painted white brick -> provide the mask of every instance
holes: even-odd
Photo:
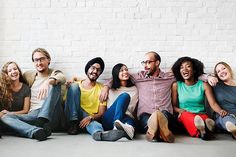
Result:
[[[84,64],[93,57],[98,56],[103,57],[106,63],[106,68],[101,80],[111,76],[111,70],[114,65],[119,62],[127,63],[131,71],[136,71],[142,68],[140,63],[145,52],[152,51],[158,51],[162,57],[161,69],[167,70],[171,67],[178,57],[185,56],[190,56],[198,58],[204,62],[208,72],[212,71],[216,62],[223,60],[230,63],[235,69],[236,65],[235,61],[236,53],[236,0],[230,0],[128,0],[126,1],[118,0],[33,0],[0,0],[0,66],[8,60],[17,60],[23,71],[34,68],[31,59],[31,54],[34,49],[38,47],[44,47],[50,52],[53,58],[51,66],[62,69],[69,78],[74,75],[84,75]]]

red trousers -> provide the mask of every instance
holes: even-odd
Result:
[[[205,122],[205,118],[206,119],[209,117],[205,114],[197,114],[189,112],[185,111],[183,112],[182,112],[178,119],[178,121],[182,123],[191,137],[199,137],[200,134],[197,129],[194,123],[194,117],[197,115],[199,115]]]

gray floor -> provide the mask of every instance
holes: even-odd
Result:
[[[233,140],[230,135],[222,134],[218,134],[216,139],[212,141],[202,141],[201,139],[193,138],[182,135],[177,135],[175,143],[171,144],[167,143],[147,142],[144,135],[138,135],[135,140],[131,141],[123,138],[116,142],[98,142],[93,140],[90,135],[86,134],[81,134],[74,136],[69,135],[62,133],[54,133],[47,141],[39,142],[35,140],[30,139],[11,136],[3,136],[0,140],[0,157],[46,157],[48,156],[55,157],[120,157],[162,157],[170,156],[171,157],[216,157],[230,157],[236,155],[236,140]]]

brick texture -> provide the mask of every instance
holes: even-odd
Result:
[[[84,66],[88,60],[93,57],[100,56],[105,59],[106,65],[104,73],[100,78],[103,79],[111,76],[111,69],[116,63],[121,62],[127,64],[131,71],[136,71],[142,69],[140,62],[145,52],[152,51],[158,52],[162,58],[161,68],[168,70],[177,59],[178,57],[185,56],[195,57],[204,62],[206,68],[205,72],[212,72],[215,64],[219,61],[226,61],[236,70],[236,0],[19,0],[0,0],[0,67],[8,60],[13,60],[17,62],[23,71],[34,68],[31,59],[31,53],[35,48],[40,47],[46,48],[52,54],[52,67],[63,70],[68,79],[74,75],[84,75]]]

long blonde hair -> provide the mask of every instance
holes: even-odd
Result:
[[[217,78],[219,79],[219,78],[216,71],[216,67],[220,64],[224,65],[229,71],[231,75],[231,78],[234,79],[234,74],[232,69],[229,64],[225,63],[227,62],[220,61],[222,62],[218,62],[215,66],[214,69],[214,73]]]

